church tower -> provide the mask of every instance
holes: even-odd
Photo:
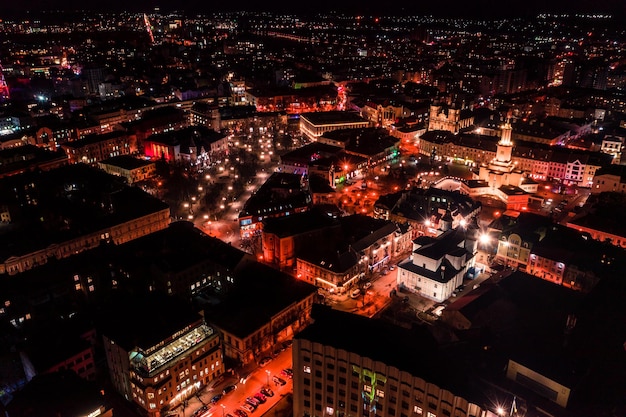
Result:
[[[511,161],[513,144],[511,138],[512,128],[508,120],[501,128],[501,138],[497,145],[496,161],[502,163],[508,163]]]

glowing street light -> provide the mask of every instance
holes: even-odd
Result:
[[[266,368],[265,373],[266,371],[267,381],[267,386],[271,385],[270,384],[270,372],[271,374],[270,370],[267,370]]]
[[[484,233],[479,236],[479,242],[483,245],[485,245],[491,242],[489,241],[491,240],[488,234]]]

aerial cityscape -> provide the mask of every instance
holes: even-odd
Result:
[[[382,14],[380,6],[279,3],[264,11],[258,3],[226,4],[217,9],[192,1],[169,5],[109,3],[85,11],[71,2],[52,11],[39,0],[0,5],[0,415],[14,417],[626,417],[626,36],[624,4],[557,2],[541,10],[541,3],[515,4],[452,2],[419,7],[396,5]]]

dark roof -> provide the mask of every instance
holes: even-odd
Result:
[[[311,143],[281,155],[281,161],[285,161],[288,163],[291,161],[296,161],[305,164],[309,164],[314,163],[316,159],[333,156],[340,152],[342,148],[324,143],[316,142]]]
[[[309,190],[305,189],[301,186],[302,176],[297,174],[274,172],[258,190],[245,202],[244,206],[239,215],[240,218],[250,215],[267,217],[274,214],[288,211],[299,208],[308,208],[311,203],[311,196]]]
[[[328,111],[326,112],[315,112],[303,113],[299,116],[309,121],[314,125],[333,124],[356,122],[367,122],[367,119],[362,118],[357,112],[349,111]]]
[[[536,371],[568,386],[573,388],[581,376],[572,372],[572,351],[566,347],[564,333],[568,315],[577,313],[581,306],[584,297],[582,293],[563,287],[522,272],[507,271],[510,275],[502,277],[497,276],[482,283],[480,287],[448,306],[448,309],[457,310],[470,320],[473,328],[488,328],[495,336],[495,347],[507,353],[509,357]]]
[[[70,370],[59,372],[37,375],[20,391],[16,393],[14,399],[6,406],[8,414],[12,417],[27,417],[31,416],[46,417],[79,417],[84,416],[105,405],[105,400],[97,387],[90,382],[83,380]]]
[[[177,332],[192,324],[202,321],[202,317],[198,312],[194,311],[189,303],[174,297],[158,292],[150,292],[135,294],[128,294],[120,292],[114,292],[111,298],[101,311],[98,320],[98,327],[101,333],[121,346],[128,352],[136,348],[146,350],[170,338]],[[149,313],[149,318],[145,315]]]
[[[376,155],[386,150],[395,146],[399,143],[399,139],[388,134],[387,130],[379,128],[358,128],[356,129],[339,129],[324,133],[322,137],[346,143],[345,148],[346,152],[352,153],[366,157]]]
[[[115,131],[102,134],[93,134],[87,135],[82,139],[63,143],[63,147],[74,148],[80,148],[92,144],[120,138],[125,138],[129,136],[128,132],[122,131]]]
[[[221,133],[203,126],[191,126],[164,133],[160,133],[151,135],[144,141],[149,142],[154,142],[172,146],[179,145],[181,146],[181,150],[188,149],[193,144],[199,148],[204,146],[208,152],[210,144],[221,140],[225,138],[225,135]]]
[[[52,244],[62,242],[154,213],[169,209],[168,205],[138,188],[126,185],[120,178],[109,175],[98,169],[82,164],[74,164],[43,172],[30,172],[0,179],[0,199],[11,208],[13,223],[0,236],[0,260],[25,254],[47,247]],[[26,203],[29,199],[37,204]],[[24,191],[15,193],[15,189]]]
[[[320,175],[315,174],[311,174],[309,177],[309,187],[312,194],[335,194],[336,190],[331,186],[327,178],[325,178]]]
[[[251,262],[239,269],[234,278],[234,285],[215,307],[210,307],[205,310],[206,321],[213,324],[221,329],[241,338],[247,337],[268,323],[279,313],[293,304],[310,296],[317,291],[316,287],[303,281],[298,280],[287,274],[257,262]]]
[[[100,161],[101,164],[110,165],[129,170],[145,167],[154,164],[154,161],[149,161],[132,156],[128,155],[119,155]]]
[[[0,174],[4,174],[12,172],[19,172],[20,170],[25,169],[56,160],[67,160],[67,156],[63,150],[52,151],[32,145],[28,144],[24,145],[0,150]]]
[[[605,192],[597,195],[593,195],[588,199],[584,210],[581,214],[568,222],[575,227],[578,226],[600,231],[620,236],[626,237],[626,224],[624,221],[624,215],[626,204],[626,195],[621,193],[613,192]]]
[[[438,268],[434,271],[415,264],[410,260],[399,264],[399,268],[404,269],[437,282],[446,283],[450,281],[453,277],[457,275],[459,271],[446,259],[444,258]]]
[[[611,164],[603,167],[597,170],[594,177],[595,178],[602,175],[612,175],[620,177],[620,182],[625,183],[626,181],[626,165]]]
[[[306,212],[294,214],[289,216],[269,218],[263,220],[263,229],[264,233],[270,233],[281,237],[292,236],[296,236],[310,231],[328,227],[334,225],[339,226],[338,220],[331,218],[320,211],[314,209]]]
[[[353,353],[397,368],[457,394],[462,395],[464,380],[460,370],[452,365],[452,361],[446,359],[438,349],[435,340],[425,327],[418,326],[408,329],[396,326],[380,319],[372,319],[354,314],[337,310],[316,304],[313,308],[312,315],[314,322],[295,336],[295,340],[305,340]]]
[[[219,239],[207,235],[195,227],[192,223],[185,221],[178,221],[170,224],[168,228],[158,231],[131,241],[119,246],[120,250],[115,258],[119,261],[125,260],[129,263],[135,263],[139,262],[143,265],[150,265],[163,273],[176,273],[187,269],[199,264],[211,261],[220,266],[232,271],[247,257],[246,253]]]

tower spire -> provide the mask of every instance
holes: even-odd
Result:
[[[505,123],[505,124],[501,126],[501,138],[499,142],[498,141],[498,145],[505,146],[511,146],[513,145],[511,139],[512,127],[510,123],[510,119],[508,117]]]

